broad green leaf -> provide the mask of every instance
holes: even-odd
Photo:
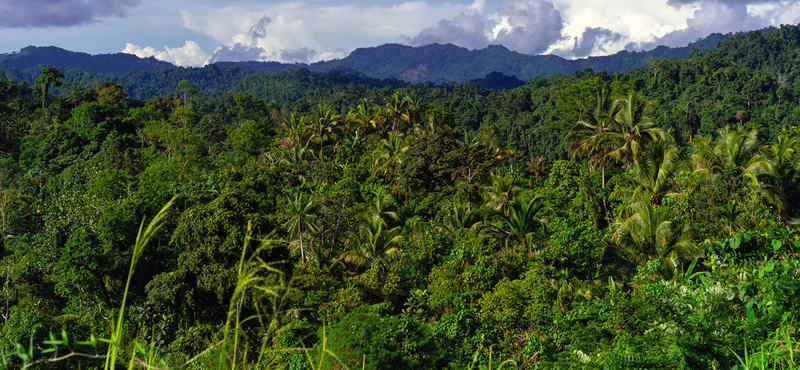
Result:
[[[748,306],[746,312],[747,320],[752,323],[755,321],[755,314],[753,309],[752,306]]]
[[[735,250],[738,249],[741,243],[741,239],[738,237],[735,236],[730,238],[729,243],[730,247]]]

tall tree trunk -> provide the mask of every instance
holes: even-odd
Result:
[[[604,190],[602,195],[603,207],[604,214],[603,216],[606,221],[608,220],[608,211],[607,204]],[[606,185],[605,176],[605,165],[604,163],[601,167],[601,180],[602,188],[603,190],[605,189]]]
[[[304,249],[303,242],[302,232],[301,230],[299,234],[300,238],[300,243],[301,255],[301,259],[302,263],[305,263]]]

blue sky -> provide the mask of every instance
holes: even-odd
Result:
[[[649,49],[657,45],[681,46],[713,32],[727,33],[800,22],[800,4],[794,1],[756,0],[480,0],[361,1],[323,0],[310,1],[108,0],[0,0],[0,53],[12,52],[29,45],[44,46],[54,45],[67,49],[95,54],[125,52],[145,57],[151,56],[180,65],[193,66],[223,60],[274,60],[286,62],[310,62],[343,57],[356,48],[394,42],[417,46],[432,43],[451,43],[472,49],[498,43],[524,54],[555,54],[570,58],[609,54],[625,49],[634,50]]]

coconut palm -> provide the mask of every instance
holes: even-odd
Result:
[[[394,208],[390,205],[391,197],[384,186],[373,190],[371,192],[373,196],[373,200],[369,207],[369,212],[374,215],[387,222],[390,220],[395,221],[399,220],[398,214],[390,209]]]
[[[484,201],[487,206],[498,212],[504,212],[507,205],[513,198],[517,194],[522,190],[515,185],[515,180],[511,174],[502,175],[496,174],[491,174],[492,184],[493,185],[485,187]]]
[[[281,146],[285,148],[301,148],[307,151],[313,138],[314,138],[314,134],[310,125],[311,121],[309,116],[293,113],[283,119],[283,123],[279,128],[278,134],[281,139]]]
[[[450,207],[445,209],[441,218],[440,225],[442,229],[447,231],[449,235],[454,235],[461,230],[468,229],[475,230],[481,226],[483,219],[478,211],[472,211],[468,202],[463,201],[459,199],[453,199]]]
[[[665,135],[664,131],[655,126],[648,114],[657,106],[654,102],[645,100],[638,92],[630,90],[627,95],[616,99],[614,105],[620,108],[614,115],[614,128],[612,132],[612,137],[607,148],[608,152],[604,155],[617,163],[622,163],[627,165],[637,162],[641,154],[650,142]]]
[[[740,125],[734,126],[729,125],[718,130],[716,141],[708,137],[698,137],[692,143],[692,153],[691,158],[695,165],[695,172],[704,176],[711,176],[729,171],[735,176],[748,179],[754,183],[759,184],[759,176],[772,173],[772,162],[764,155],[759,153],[758,136],[758,129],[748,129]]]
[[[661,205],[662,199],[670,194],[674,186],[673,179],[681,169],[688,169],[688,164],[679,160],[680,150],[670,135],[666,134],[664,136],[651,143],[632,168],[628,179],[633,183],[634,189],[616,189],[611,195],[611,199],[622,201],[626,203],[634,203],[640,201],[646,201],[655,206]]]
[[[648,260],[661,259],[664,264],[674,267],[678,264],[690,261],[698,255],[698,248],[692,239],[694,232],[688,225],[681,225],[673,223],[674,213],[667,207],[652,206],[650,202],[642,201],[632,204],[629,208],[631,212],[629,217],[621,219],[614,223],[613,227],[615,231],[612,239],[617,245],[617,253],[630,263],[637,266],[644,265]]]
[[[570,130],[565,138],[570,143],[568,149],[573,156],[586,154],[589,158],[590,167],[600,167],[602,172],[602,187],[605,188],[605,168],[609,159],[607,155],[613,146],[611,142],[616,141],[612,131],[614,127],[614,117],[619,110],[618,101],[612,100],[607,86],[599,87],[592,101],[590,107],[583,112],[580,118]]]
[[[778,142],[765,148],[765,150],[773,165],[773,183],[777,189],[781,196],[780,205],[792,205],[797,204],[797,199],[800,198],[800,188],[798,185],[798,177],[800,177],[800,140],[785,133],[778,136]],[[795,207],[780,207],[779,209],[785,213],[785,215],[791,217],[796,216],[794,212]]]
[[[347,119],[350,124],[354,125],[357,133],[365,134],[364,133],[380,130],[383,123],[380,113],[381,113],[381,108],[371,103],[366,99],[362,99],[356,107],[351,109],[347,115]]]
[[[342,119],[342,117],[339,112],[338,108],[332,105],[326,105],[324,106],[320,104],[315,110],[310,123],[316,137],[320,145],[318,154],[319,160],[323,160],[323,146],[325,139],[325,135],[331,134],[337,127]]]
[[[534,176],[535,180],[538,182],[542,180],[549,173],[550,167],[548,159],[544,156],[535,157],[531,156],[529,161],[526,162],[525,165],[527,172]]]
[[[286,212],[288,219],[282,226],[293,240],[290,242],[290,246],[299,248],[301,252],[301,259],[305,262],[305,254],[304,235],[310,232],[314,232],[318,230],[315,213],[317,208],[313,200],[298,192],[293,199],[289,200]]]
[[[384,257],[398,251],[397,245],[401,238],[399,227],[387,229],[385,221],[376,215],[369,215],[365,219],[356,232],[348,232],[347,250],[342,255],[340,259],[345,262],[361,267],[370,265],[376,260]]]
[[[392,133],[398,133],[400,123],[403,122],[410,123],[415,108],[413,107],[411,98],[405,92],[395,91],[383,109],[388,118],[392,123]]]
[[[529,200],[517,199],[510,203],[505,213],[496,214],[500,223],[493,225],[489,225],[487,229],[492,236],[502,241],[503,245],[507,247],[513,244],[519,244],[525,246],[530,255],[533,249],[534,239],[538,236],[544,235],[549,218],[555,214],[547,201],[539,197],[535,197]]]
[[[553,278],[548,279],[550,284],[556,292],[556,301],[559,305],[560,309],[564,315],[571,309],[573,301],[583,301],[598,300],[601,296],[598,294],[599,286],[603,284],[602,282],[584,282],[570,275],[568,269],[564,269],[558,271]]]
[[[391,174],[391,182],[396,181],[396,169],[402,162],[402,154],[408,151],[409,147],[404,140],[404,135],[391,133],[388,139],[383,139],[379,142],[378,147],[372,152],[373,166],[373,176],[379,174],[384,175]]]
[[[471,148],[476,148],[482,144],[481,137],[477,131],[464,130],[462,138],[455,141],[460,146]]]

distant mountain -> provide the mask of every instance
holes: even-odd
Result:
[[[450,44],[437,44],[415,47],[393,44],[357,49],[345,58],[308,64],[269,62],[220,62],[200,68],[183,68],[151,58],[141,58],[123,53],[94,55],[69,51],[55,47],[27,47],[15,53],[0,54],[0,76],[32,85],[44,65],[61,69],[65,74],[64,82],[77,82],[80,86],[90,87],[95,80],[105,80],[123,85],[131,97],[138,99],[165,95],[175,90],[178,82],[184,79],[196,84],[203,93],[209,96],[217,96],[234,92],[245,92],[276,101],[290,100],[318,87],[327,87],[331,84],[350,83],[372,87],[397,87],[412,82],[476,82],[489,89],[514,89],[533,77],[560,74],[572,75],[575,70],[592,69],[596,71],[623,72],[645,67],[647,58],[687,59],[696,51],[708,57],[740,63],[749,67],[768,71],[783,81],[794,81],[796,60],[800,60],[800,30],[795,26],[783,26],[743,34],[713,34],[684,47],[674,48],[662,46],[646,52],[621,51],[612,55],[570,60],[551,55],[523,55],[496,44],[480,50],[470,50]]]
[[[86,53],[70,51],[53,46],[45,47],[28,46],[15,53],[0,54],[0,64],[23,70],[44,66],[51,66],[61,69],[77,68],[89,72],[108,74],[121,74],[133,70],[146,70],[174,68],[173,64],[166,62],[160,61],[152,57],[140,58],[134,55],[121,53],[92,55]]]
[[[437,83],[448,81],[456,82],[471,81],[481,79],[494,72],[498,72],[508,76],[515,76],[524,81],[537,76],[547,76],[559,73],[570,74],[575,70],[591,68],[597,71],[606,69],[609,73],[618,72],[626,72],[638,68],[645,68],[645,60],[649,58],[682,59],[688,58],[694,49],[700,51],[713,50],[717,44],[733,35],[716,33],[683,47],[675,48],[660,46],[650,51],[638,52],[621,51],[612,55],[571,60],[551,55],[526,55],[511,51],[500,45],[492,45],[480,50],[470,50],[450,44],[432,44],[419,47],[413,47],[395,44],[387,44],[375,47],[357,49],[342,59],[306,64],[299,63],[287,64],[276,62],[221,62],[216,64],[222,66],[238,65],[256,71],[278,72],[290,69],[299,69],[304,68],[318,72],[341,68],[353,69],[373,78],[395,78],[413,82],[431,81]]]

